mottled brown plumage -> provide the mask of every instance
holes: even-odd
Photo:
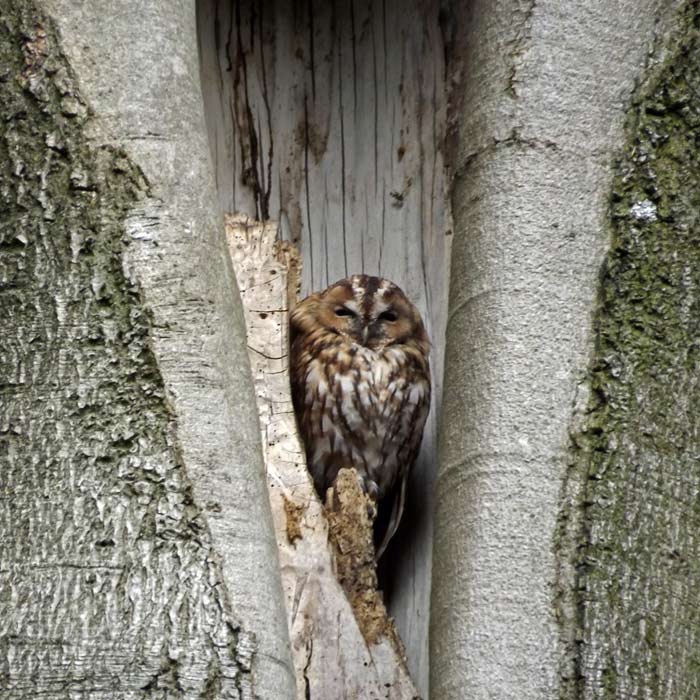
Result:
[[[294,406],[315,488],[323,499],[341,467],[354,467],[361,476],[364,490],[380,504],[390,502],[391,512],[377,555],[381,553],[398,525],[404,505],[406,478],[418,452],[430,403],[429,342],[420,314],[398,286],[385,279],[357,274],[308,297],[291,314],[291,375]]]

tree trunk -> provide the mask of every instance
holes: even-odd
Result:
[[[215,199],[200,94],[194,11],[192,2],[90,2],[18,0],[4,3],[0,17],[0,184],[2,215],[0,251],[1,341],[0,468],[0,685],[2,697],[185,698],[293,697],[293,681],[273,532],[264,483],[259,438],[241,311]]]
[[[388,557],[383,586],[407,653],[409,670],[427,697],[428,663],[428,627],[436,434],[441,391],[443,334],[446,315],[447,273],[451,228],[443,154],[446,119],[444,46],[438,0],[390,1],[367,3],[336,1],[208,0],[199,4],[199,27],[205,107],[221,205],[224,210],[279,221],[282,237],[300,245],[303,261],[302,296],[355,272],[382,275],[399,284],[424,314],[432,340],[433,404],[424,436],[422,453],[413,471],[403,523]]]
[[[431,624],[431,686],[433,698],[543,698],[695,697],[697,670],[691,580],[697,543],[690,506],[676,490],[692,493],[697,481],[693,371],[698,318],[694,260],[689,232],[697,213],[695,189],[697,147],[689,133],[697,118],[696,69],[681,47],[692,53],[697,30],[688,16],[680,23],[687,42],[667,36],[676,2],[623,0],[612,3],[471,3],[458,45],[464,47],[465,91],[453,203],[455,221],[437,505]],[[676,371],[672,390],[683,394],[682,405],[669,409],[660,387]],[[646,84],[624,130],[625,115],[641,75]],[[602,286],[598,275],[612,231],[613,244]],[[602,299],[596,322],[596,350],[590,321],[597,294]],[[627,153],[621,166],[612,166],[622,150]],[[690,172],[692,196],[683,193]],[[649,163],[661,151],[658,169]],[[658,109],[665,117],[644,116]]]
[[[700,697],[700,628],[698,621],[700,566],[700,536],[697,495],[700,491],[700,227],[698,220],[700,209],[700,9],[696,3],[685,3],[659,53],[664,61],[652,62],[635,94],[628,112],[620,162],[616,164],[609,190],[611,204],[607,226],[612,238],[598,292],[599,305],[595,317],[595,346],[588,379],[589,393],[585,418],[574,428],[569,490],[569,534],[577,537],[574,563],[579,577],[572,597],[573,627],[584,630],[580,644],[575,646],[567,698],[590,700],[623,697],[671,700]]]

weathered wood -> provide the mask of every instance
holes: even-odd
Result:
[[[399,643],[376,589],[373,561],[372,524],[367,515],[368,502],[354,478],[337,480],[335,497],[331,492],[329,503],[332,539],[339,547],[338,558],[329,540],[329,525],[307,469],[296,426],[288,372],[288,315],[298,290],[298,255],[291,244],[277,240],[277,225],[259,223],[244,216],[227,217],[227,238],[241,293],[248,332],[248,349],[255,383],[270,495],[277,536],[283,589],[285,593],[299,700],[335,698],[387,698],[402,700],[419,697],[406,670]]]
[[[349,601],[359,628],[368,645],[376,644],[382,637],[387,637],[394,648],[398,663],[405,664],[403,646],[387,613],[378,584],[373,533],[373,525],[377,512],[376,505],[363,491],[359,484],[359,476],[355,468],[340,469],[335,483],[326,493],[324,510],[328,523],[329,539],[333,548],[336,576]]]
[[[384,275],[399,284],[423,313],[432,340],[433,404],[425,432],[424,447],[409,484],[403,525],[385,556],[391,609],[406,645],[409,664],[422,689],[427,694],[427,632],[431,555],[435,440],[442,385],[442,364],[451,226],[442,148],[446,119],[444,47],[437,0],[330,1],[289,2],[285,0],[205,0],[198,3],[203,92],[221,206],[225,210],[278,219],[282,237],[299,244],[304,262],[302,293],[322,288],[352,272]]]

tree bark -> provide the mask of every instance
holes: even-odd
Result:
[[[577,666],[571,659],[579,654],[576,606],[569,594],[577,584],[568,560],[575,542],[563,543],[557,528],[571,453],[568,434],[575,417],[586,410],[589,387],[586,371],[592,345],[590,317],[609,232],[608,214],[613,160],[624,142],[623,121],[637,79],[658,60],[673,1],[618,2],[608,3],[473,2],[458,11],[464,33],[456,44],[464,49],[464,96],[453,198],[455,224],[436,511],[431,619],[431,698],[516,698],[523,700],[559,697],[583,663],[598,667],[598,636],[607,623],[600,607],[589,606],[589,619],[601,621]],[[595,572],[600,597],[612,569]]]
[[[423,696],[428,688],[428,602],[432,566],[431,697],[592,700],[621,697],[695,698],[700,690],[697,623],[698,357],[700,262],[697,129],[700,124],[700,12],[690,0],[616,0],[612,2],[299,2],[211,0],[192,2],[13,0],[0,7],[0,628],[0,693],[3,698],[292,698],[296,691],[282,596],[312,609],[311,590],[281,589],[241,308],[224,240],[220,209],[279,219],[284,238],[299,243],[305,261],[304,293],[356,271],[391,277],[419,304],[433,339],[434,405],[386,581],[389,603]],[[319,505],[301,515],[294,502],[276,526],[290,544],[331,568],[331,555],[298,539]],[[435,522],[432,512],[445,324],[447,361]],[[455,244],[446,314],[451,223],[445,162],[454,159]],[[330,669],[317,649],[304,658],[320,677]],[[374,662],[356,627],[356,661]],[[414,692],[403,674],[391,697]]]
[[[577,574],[572,603],[574,626],[583,632],[571,650],[573,663],[564,697],[579,700],[651,697],[664,700],[700,697],[700,628],[698,624],[700,537],[697,496],[700,489],[700,391],[699,378],[700,300],[700,153],[698,133],[700,121],[700,7],[684,2],[669,35],[655,54],[664,59],[652,62],[634,95],[627,117],[622,153],[609,185],[610,209],[606,228],[612,236],[599,287],[595,326],[595,346],[588,377],[589,395],[585,415],[574,430],[564,537],[564,552],[571,536],[577,548],[569,548]]]
[[[0,686],[3,698],[50,697],[131,698],[158,697],[293,697],[294,689],[274,539],[264,482],[258,429],[242,317],[214,193],[199,87],[194,8],[191,2],[16,2],[5,3],[0,16],[1,165],[2,219],[0,257],[1,336],[0,468]]]
[[[428,689],[428,628],[436,435],[441,391],[442,361],[451,224],[443,150],[446,127],[446,71],[439,1],[435,0],[372,2],[291,2],[271,0],[209,0],[199,4],[199,26],[205,106],[221,207],[226,211],[279,221],[282,237],[299,245],[303,260],[302,296],[355,272],[383,275],[398,283],[423,312],[432,341],[433,404],[424,435],[422,452],[412,474],[403,524],[386,556],[384,588],[408,657],[409,669],[425,697]]]

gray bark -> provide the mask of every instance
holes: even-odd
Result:
[[[593,3],[451,2],[439,25],[437,1],[373,3],[200,2],[198,24],[207,125],[202,114],[193,4],[184,2],[13,0],[0,8],[0,692],[3,698],[294,697],[294,682],[240,306],[222,234],[212,172],[221,208],[279,220],[285,238],[299,242],[305,258],[304,292],[359,270],[398,281],[424,312],[434,343],[435,404],[440,404],[450,219],[442,149],[455,148],[455,239],[446,352],[446,388],[436,508],[431,631],[431,698],[591,699],[620,697],[693,698],[699,693],[697,621],[697,391],[698,279],[697,241],[698,9],[678,0],[619,0]],[[417,681],[427,695],[427,631],[437,409],[434,405],[395,557],[390,601]],[[459,134],[449,135],[444,48],[464,71]]]
[[[571,507],[565,511],[568,535],[576,538],[573,553],[578,575],[572,601],[576,625],[583,633],[572,651],[573,665],[564,697],[589,700],[620,698],[653,698],[657,700],[689,700],[700,696],[700,628],[698,618],[700,567],[700,534],[697,497],[700,490],[700,397],[698,343],[700,334],[700,152],[698,137],[700,118],[700,8],[697,3],[686,2],[672,30],[634,95],[626,124],[625,142],[610,188],[609,228],[612,243],[605,261],[595,319],[596,341],[589,379],[591,389],[585,417],[574,432],[569,487]]]
[[[205,107],[221,206],[224,210],[279,221],[283,237],[300,245],[303,259],[303,295],[356,272],[384,275],[399,284],[424,314],[432,341],[433,405],[424,436],[424,447],[411,479],[403,527],[397,534],[393,553],[388,552],[390,576],[389,607],[406,647],[410,672],[426,696],[428,679],[428,626],[436,433],[441,391],[443,335],[446,314],[447,266],[451,228],[443,154],[446,120],[444,48],[437,1],[362,3],[210,0],[200,3],[199,25]]]
[[[200,96],[194,9],[192,2],[90,2],[17,0],[3,5],[0,21],[2,131],[0,183],[3,212],[0,251],[1,336],[0,471],[0,684],[3,698],[60,697],[292,697],[294,689],[271,519],[264,483],[257,419],[245,346],[243,322],[215,198]]]
[[[623,122],[636,80],[649,68],[649,50],[660,40],[675,2],[622,0],[595,3],[473,2],[463,11],[465,88],[453,200],[455,224],[436,511],[431,622],[431,698],[516,698],[520,700],[556,698],[572,676],[571,656],[576,655],[576,608],[564,592],[577,585],[560,546],[557,525],[569,461],[569,430],[576,414],[585,410],[589,388],[585,375],[592,342],[590,317],[609,230],[607,214],[614,157],[623,146]]]

